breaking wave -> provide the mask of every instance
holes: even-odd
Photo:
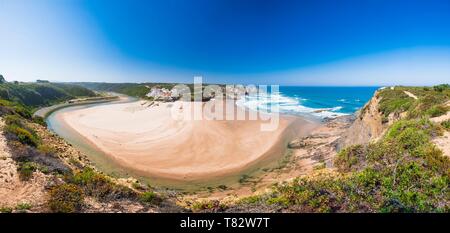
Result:
[[[243,97],[235,102],[238,106],[247,108],[254,111],[273,112],[271,111],[282,113],[291,114],[306,115],[310,115],[321,118],[333,118],[345,115],[349,115],[349,113],[339,112],[344,107],[340,106],[336,106],[328,108],[317,108],[307,107],[301,104],[309,100],[303,98],[295,97],[291,97],[285,96],[280,93],[273,93],[271,94],[265,94],[251,95]]]

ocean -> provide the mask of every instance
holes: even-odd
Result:
[[[238,105],[257,111],[271,111],[271,106],[277,104],[279,109],[277,110],[282,113],[317,117],[320,118],[331,118],[340,116],[353,114],[365,104],[372,97],[374,93],[380,87],[316,87],[294,86],[280,86],[278,92],[271,91],[269,86],[268,94],[249,95],[237,101]],[[271,96],[276,98],[272,100]]]

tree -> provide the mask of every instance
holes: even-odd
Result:
[[[4,77],[2,77],[4,76],[0,74],[0,85],[2,83],[6,83],[6,81]]]

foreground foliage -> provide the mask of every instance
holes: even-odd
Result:
[[[82,208],[84,204],[83,202],[84,198],[84,194],[82,190],[78,186],[71,184],[62,184],[52,188],[49,193],[49,199],[48,203],[50,210],[54,212],[71,213],[79,212]]]
[[[446,156],[431,142],[432,138],[443,134],[449,127],[448,121],[438,124],[431,123],[428,118],[445,114],[448,110],[444,105],[450,98],[450,90],[448,85],[441,85],[434,88],[403,88],[387,89],[380,92],[382,98],[378,110],[386,116],[392,113],[407,112],[407,118],[394,123],[380,140],[364,145],[355,145],[341,150],[334,161],[337,172],[320,172],[312,177],[300,177],[293,181],[275,185],[270,192],[241,199],[239,203],[228,207],[232,210],[245,208],[275,211],[298,212],[450,212],[450,159]],[[418,96],[417,100],[406,95],[403,90],[408,90]]]

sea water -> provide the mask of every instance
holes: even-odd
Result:
[[[309,116],[320,118],[331,118],[340,116],[353,114],[365,104],[372,97],[374,93],[380,87],[316,87],[294,86],[280,86],[278,92],[272,91],[269,86],[266,92],[246,96],[237,101],[238,105],[257,111],[271,111],[273,105],[277,105],[278,112],[286,114]]]

